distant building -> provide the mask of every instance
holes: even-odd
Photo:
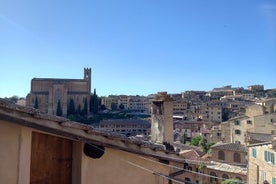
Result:
[[[201,106],[200,107],[200,114],[199,118],[204,121],[221,122],[222,120],[222,107],[217,105],[211,105],[205,104]]]
[[[184,181],[189,184],[192,183],[198,184],[199,183],[218,184],[227,179],[239,179],[242,183],[246,183],[247,179],[247,171],[246,164],[244,164],[247,153],[247,147],[236,144],[221,144],[219,145],[214,145],[212,150],[212,154],[210,155],[196,149],[192,148],[188,148],[180,151],[179,155],[184,158],[186,162],[182,165],[177,165],[179,169],[171,174],[180,181]],[[218,159],[218,152],[221,156],[225,157]],[[184,168],[181,171],[180,168]]]
[[[137,96],[117,95],[110,95],[107,97],[102,97],[102,105],[104,105],[107,109],[114,110],[127,110],[144,113],[149,113],[150,109],[150,103],[148,98],[143,96],[135,95]],[[124,109],[120,109],[120,105],[122,108]]]
[[[150,122],[145,120],[137,119],[111,119],[109,120],[103,120],[100,122],[98,127],[100,130],[104,130],[111,131],[126,135],[127,136],[145,135],[149,135],[150,129]]]
[[[263,97],[264,95],[264,91],[265,93],[264,89],[264,85],[260,85],[259,84],[255,85],[252,85],[248,86],[248,90],[252,91],[250,92],[253,93],[255,97]]]
[[[69,79],[47,78],[33,78],[31,81],[31,90],[26,99],[26,105],[30,107],[35,107],[37,104],[37,107],[41,112],[53,115],[56,115],[57,108],[59,102],[62,110],[62,115],[65,116],[67,115],[67,111],[70,100],[73,100],[75,108],[81,110],[85,109],[87,104],[87,111],[89,112],[89,104],[91,92],[91,68],[84,68],[84,79]]]
[[[218,143],[212,146],[212,160],[215,161],[219,162],[226,163],[233,165],[243,166],[246,167],[248,162],[247,157],[247,153],[248,151],[246,146],[240,144],[234,143],[226,143],[218,142]]]

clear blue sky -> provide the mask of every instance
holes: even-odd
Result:
[[[178,93],[188,90],[208,90],[230,84],[234,87],[246,87],[255,84],[262,84],[267,88],[276,88],[276,0],[96,0],[0,0],[0,67],[1,71],[0,88],[0,97],[8,97],[15,95],[25,97],[30,90],[30,82],[33,77],[52,78],[83,78],[83,67],[92,67],[92,87],[97,89],[97,94],[101,96],[112,94],[146,95],[160,91],[167,91],[171,93]]]

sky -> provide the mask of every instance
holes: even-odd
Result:
[[[83,70],[86,66],[92,69],[92,88],[96,89],[98,96],[119,95],[148,95],[163,91],[170,93],[179,93],[189,90],[200,90],[209,91],[214,88],[229,85],[246,88],[250,85],[263,84],[265,89],[276,88],[276,0],[270,0],[57,0],[0,0],[0,97],[9,97],[14,95],[25,97],[30,91],[31,78],[83,78]]]

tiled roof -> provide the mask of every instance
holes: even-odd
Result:
[[[156,144],[131,137],[127,137],[123,135],[112,132],[101,130],[97,130],[90,126],[76,122],[71,121],[65,118],[41,113],[36,109],[17,105],[6,100],[0,98],[0,119],[11,123],[15,123],[23,126],[32,128],[36,130],[42,131],[74,140],[79,141],[86,143],[91,143],[111,148],[118,149],[129,152],[137,154],[151,156],[157,158],[172,160],[177,161],[182,161],[183,159],[172,152],[165,150],[164,145],[160,145]]]
[[[211,148],[215,148],[221,150],[235,151],[238,152],[245,152],[246,154],[247,150],[247,147],[237,143],[222,143],[220,142],[216,144],[211,147]]]
[[[248,132],[247,134],[249,141],[251,144],[254,143],[258,143],[267,142],[271,141],[273,136],[272,134],[256,133],[252,133]]]
[[[184,144],[175,142],[174,144],[173,142],[173,146],[177,148],[180,148],[182,150],[189,150],[193,149],[196,150],[200,150],[200,148],[195,146],[189,145]]]
[[[192,160],[197,160],[202,159],[200,158],[206,154],[206,153],[203,152],[198,150],[190,149],[192,150],[185,150],[180,152],[179,155],[187,159]]]
[[[211,165],[207,165],[207,168],[210,169],[226,172],[233,173],[241,174],[242,175],[246,175],[247,173],[247,168],[245,167],[235,166],[224,163],[216,162],[214,162],[212,160]]]

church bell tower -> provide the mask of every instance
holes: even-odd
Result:
[[[90,95],[91,93],[91,68],[84,68],[84,81],[85,79],[88,83],[88,91]]]

